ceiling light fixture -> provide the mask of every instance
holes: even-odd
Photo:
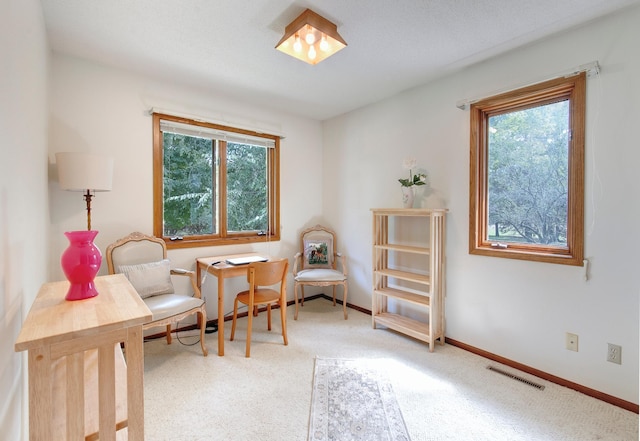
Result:
[[[285,32],[283,37],[276,46],[278,50],[305,62],[314,65],[327,58],[347,46],[347,44],[342,37],[338,34],[336,25],[309,9],[307,9],[285,28]]]

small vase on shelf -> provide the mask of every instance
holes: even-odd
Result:
[[[403,208],[413,208],[414,200],[414,187],[412,186],[406,187],[408,186],[403,186],[401,187],[402,193],[402,198]]]

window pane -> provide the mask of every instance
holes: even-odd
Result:
[[[569,140],[569,100],[491,116],[488,120],[488,181],[487,240],[492,241],[548,245],[562,247],[567,245]]]
[[[163,136],[163,194],[164,236],[175,236],[213,234],[216,228],[214,221],[216,217],[213,190],[213,147],[212,140],[208,139],[165,132]]]
[[[268,231],[268,195],[267,148],[245,144],[227,143],[227,223],[229,232],[258,231]]]

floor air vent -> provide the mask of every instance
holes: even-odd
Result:
[[[544,390],[545,386],[540,384],[535,383],[522,377],[515,375],[500,369],[492,366],[488,366],[487,369],[492,371],[503,375],[523,383],[536,388],[540,390]]]

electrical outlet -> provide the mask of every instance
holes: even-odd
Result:
[[[608,342],[607,361],[618,364],[621,364],[621,346],[609,343]]]
[[[576,334],[570,333],[566,333],[566,349],[569,350],[578,352],[578,335]]]

